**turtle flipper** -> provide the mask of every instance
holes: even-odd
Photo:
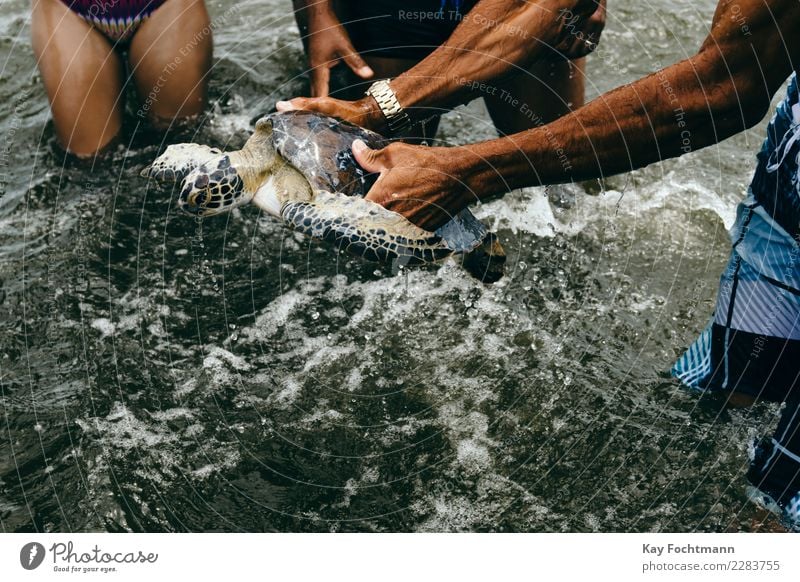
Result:
[[[162,182],[177,182],[184,179],[191,171],[212,160],[219,158],[222,153],[219,149],[192,143],[171,144],[152,164],[141,172],[142,177],[150,177]]]
[[[479,246],[464,254],[463,266],[471,275],[485,283],[494,283],[504,276],[504,270],[507,259],[505,252],[495,233],[487,232],[483,240]]]
[[[312,201],[287,203],[282,210],[282,217],[290,227],[314,238],[331,242],[353,254],[372,261],[384,263],[397,259],[408,265],[432,263],[450,256],[454,252],[440,236],[417,227],[400,215],[389,211],[374,203],[361,198],[326,192],[317,192]]]
[[[450,221],[438,228],[435,233],[440,236],[446,241],[448,246],[458,252],[469,252],[475,249],[482,244],[488,232],[484,224],[477,219],[468,208],[451,217]]]

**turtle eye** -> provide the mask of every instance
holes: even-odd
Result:
[[[208,170],[205,166],[198,169],[184,180],[179,199],[179,206],[183,211],[196,216],[214,215],[228,210],[232,207],[247,201],[249,198],[243,197],[244,189],[244,184],[242,179],[234,168],[229,165],[229,161],[224,160],[225,164],[219,164],[225,167]]]
[[[198,190],[194,191],[190,197],[190,205],[195,206],[201,207],[205,205],[209,197],[208,191],[204,189],[205,190]]]
[[[206,189],[196,189],[189,185],[181,194],[180,201],[180,205],[183,210],[192,214],[200,215],[204,211],[209,198],[209,194]]]

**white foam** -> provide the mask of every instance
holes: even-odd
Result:
[[[170,421],[178,419],[190,419],[194,416],[192,411],[186,408],[177,407],[163,410],[160,410],[150,413],[151,419],[158,421]]]
[[[147,413],[148,421],[138,418],[134,412],[120,402],[115,402],[107,416],[79,419],[75,422],[100,445],[103,456],[114,455],[125,455],[133,465],[133,471],[139,478],[163,486],[178,478],[180,474],[191,474],[199,478],[207,477],[212,471],[210,467],[221,469],[236,466],[240,457],[236,443],[220,442],[210,436],[203,437],[202,447],[186,449],[187,440],[196,440],[198,435],[205,431],[196,423],[182,429],[175,429],[171,422],[177,419],[192,419],[194,414],[189,410],[181,407]],[[100,471],[107,461],[103,460],[92,467]],[[191,468],[196,465],[201,466],[198,471]]]
[[[475,215],[496,230],[501,227],[507,227],[515,234],[521,231],[529,233],[542,237],[553,237],[556,231],[564,228],[555,217],[543,188],[526,188],[509,193],[502,199],[483,204],[475,208]]]
[[[101,332],[101,339],[114,335],[116,328],[114,324],[110,320],[106,318],[97,318],[91,322],[91,327]]]
[[[287,377],[281,382],[282,388],[269,399],[270,403],[282,408],[289,408],[299,396],[302,391],[302,385],[292,377]]]
[[[251,370],[252,366],[243,358],[234,354],[229,351],[217,346],[213,346],[208,349],[207,355],[204,359],[203,364],[204,368],[220,368],[224,363],[236,370],[242,372]]]
[[[735,218],[736,203],[743,196],[743,192],[730,192],[722,196],[699,181],[686,176],[692,172],[692,163],[678,160],[671,163],[671,168],[658,179],[639,184],[636,172],[628,181],[629,185],[622,191],[610,189],[598,195],[578,194],[573,208],[560,210],[556,216],[543,188],[526,188],[514,191],[497,200],[479,206],[474,209],[476,216],[491,225],[494,229],[507,228],[514,233],[524,232],[540,237],[551,237],[557,233],[573,236],[581,232],[589,225],[605,221],[619,221],[623,216],[640,221],[642,213],[674,206],[684,211],[710,210],[722,220],[726,228],[730,228]]]

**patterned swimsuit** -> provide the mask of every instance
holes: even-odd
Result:
[[[70,9],[99,30],[112,41],[118,43],[126,43],[131,39],[139,25],[167,0],[62,0]]]

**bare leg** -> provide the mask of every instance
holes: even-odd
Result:
[[[203,0],[170,0],[159,8],[139,27],[130,45],[130,59],[137,90],[141,103],[141,111],[147,115],[156,126],[167,127],[173,120],[198,115],[205,106],[213,43],[209,17]]]
[[[122,63],[105,37],[58,0],[35,0],[32,11],[32,46],[50,103],[57,137],[62,146],[71,153],[81,157],[91,157],[109,144],[119,132],[122,124],[122,109],[120,95],[122,88]]]
[[[527,73],[521,73],[501,84],[495,94],[485,96],[486,105],[500,135],[507,135],[530,129],[536,126],[546,124],[583,105],[585,85],[585,58],[569,61],[560,57],[552,57],[534,64]]]

